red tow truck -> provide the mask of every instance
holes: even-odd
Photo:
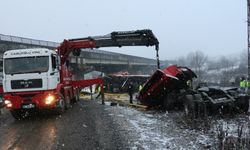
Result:
[[[24,115],[27,112],[35,110],[43,110],[45,109],[54,110],[59,114],[63,113],[69,107],[72,102],[79,100],[79,92],[81,88],[96,84],[100,84],[103,92],[103,80],[100,78],[88,80],[72,80],[73,73],[69,69],[68,58],[71,52],[76,56],[80,56],[81,49],[89,48],[110,47],[135,46],[155,46],[158,57],[159,42],[151,30],[135,30],[137,31],[113,32],[110,34],[102,36],[96,36],[77,39],[64,40],[56,50],[51,50],[42,48],[22,49],[6,51],[3,56],[3,82],[4,102],[5,106],[9,109],[12,115],[16,119],[22,119]]]

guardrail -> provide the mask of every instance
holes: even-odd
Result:
[[[0,34],[0,41],[11,42],[13,42],[23,44],[34,45],[38,45],[42,47],[46,47],[55,48],[60,45],[59,44],[59,43],[49,41],[39,40],[27,38],[20,37],[16,36],[6,35]]]

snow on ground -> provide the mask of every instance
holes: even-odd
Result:
[[[239,137],[238,136],[240,127],[242,127],[243,130],[242,135],[244,137],[248,137],[250,132],[249,127],[250,123],[249,125],[250,118],[247,116],[237,116],[230,118],[226,118],[222,119],[212,120],[212,128],[209,130],[219,130],[221,128],[226,132],[227,136]]]
[[[173,149],[183,150],[190,149],[218,149],[218,137],[221,126],[225,132],[230,136],[238,137],[238,129],[239,125],[243,125],[243,136],[247,137],[250,133],[249,128],[249,117],[246,115],[240,115],[232,117],[226,117],[222,118],[218,117],[210,117],[206,120],[202,120],[194,122],[193,120],[186,121],[186,119],[182,112],[174,112],[168,113],[157,111],[140,111],[136,109],[128,107],[122,107],[119,106],[115,107],[107,107],[106,109],[118,124],[125,130],[129,130],[128,134],[130,134],[132,138],[130,141],[131,149]]]
[[[111,112],[112,117],[114,117],[115,121],[125,128],[130,131],[129,134],[131,134],[133,138],[131,141],[131,149],[163,149],[206,149],[204,148],[217,149],[212,145],[215,143],[214,136],[209,134],[205,134],[203,130],[196,130],[188,128],[185,124],[178,122],[184,118],[182,113],[177,112],[173,113],[167,113],[155,111],[139,111],[135,109],[127,107],[121,107],[110,107],[105,109]]]

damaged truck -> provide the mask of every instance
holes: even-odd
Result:
[[[197,117],[216,113],[215,114],[227,112],[236,112],[245,113],[248,111],[249,103],[249,96],[239,91],[238,88],[225,88],[204,86],[193,89],[192,84],[193,79],[198,77],[190,68],[172,65],[162,70],[158,69],[149,79],[144,85],[142,89],[139,93],[138,98],[142,104],[146,105],[149,107],[157,107],[159,106],[167,110],[182,109],[187,116]]]

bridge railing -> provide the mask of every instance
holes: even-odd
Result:
[[[41,40],[37,40],[33,39],[20,37],[16,36],[6,35],[0,34],[0,39],[1,41],[10,42],[23,44],[36,45],[44,47],[56,48],[59,44],[59,43],[48,41]]]

